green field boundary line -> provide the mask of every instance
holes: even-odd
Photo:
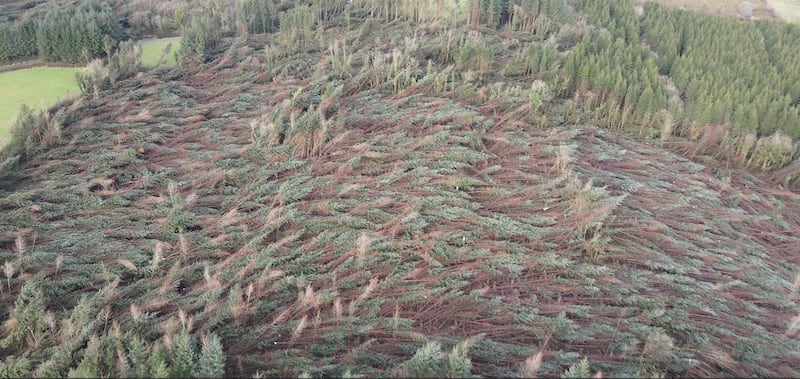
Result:
[[[181,37],[180,36],[176,36],[174,37],[158,38],[154,38],[142,39],[138,41],[140,45],[145,46],[149,44],[161,42],[176,42],[180,41]]]
[[[74,68],[85,67],[86,63],[80,64],[75,64],[56,62],[51,62],[39,59],[33,59],[27,60],[0,65],[0,73],[36,67],[51,67]],[[179,42],[181,38],[179,35],[175,37],[142,39],[138,41],[142,47],[149,44],[161,42]]]
[[[36,60],[31,60],[20,62],[3,65],[0,66],[0,73],[2,73],[24,69],[39,67],[46,67],[69,68],[78,68],[85,67],[87,64],[73,64],[54,62],[50,62],[38,59],[34,59]]]

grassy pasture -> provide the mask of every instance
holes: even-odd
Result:
[[[78,91],[75,75],[81,68],[40,67],[30,68],[0,73],[0,97],[0,140],[4,137],[23,103],[35,109],[42,109]]]
[[[163,51],[166,46],[171,43],[172,46],[168,54],[166,55],[164,63],[168,66],[173,66],[177,64],[175,54],[178,50],[180,46],[180,38],[163,38],[165,39],[143,40],[141,41],[142,49],[142,64],[149,67],[155,66],[161,57]]]
[[[73,93],[79,91],[74,76],[81,69],[77,68],[43,67],[36,67],[23,69],[0,73],[0,91],[3,95],[0,99],[0,140],[6,135],[9,127],[15,119],[21,105],[25,104],[36,109],[42,109]],[[171,66],[176,64],[175,54],[180,44],[179,38],[167,38],[163,39],[142,41],[142,61],[145,66],[155,66],[158,62],[164,49],[171,42],[173,46],[165,59],[165,64]]]

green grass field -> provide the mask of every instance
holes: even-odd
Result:
[[[142,49],[142,61],[145,66],[155,66],[158,62],[165,47],[171,42],[172,46],[169,52],[165,58],[165,64],[168,66],[173,66],[177,64],[175,56],[175,52],[177,52],[180,46],[180,38],[164,38],[166,39],[146,40],[141,41]]]
[[[0,73],[0,93],[4,94],[0,98],[0,140],[6,135],[22,104],[26,104],[34,109],[42,109],[78,91],[75,74],[82,69],[78,68],[39,67]]]
[[[4,137],[15,118],[22,104],[26,104],[36,109],[42,109],[73,93],[79,91],[74,76],[80,69],[74,68],[38,67],[11,71],[0,74],[0,91],[3,95],[0,99],[0,140]],[[173,46],[166,58],[165,64],[171,66],[177,64],[174,53],[178,50],[180,42],[179,38],[168,38],[155,40],[142,41],[142,61],[145,66],[155,66],[158,62],[164,49],[171,42]]]

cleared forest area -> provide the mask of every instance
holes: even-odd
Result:
[[[797,183],[798,96],[796,26],[776,21],[743,22],[646,3],[643,19],[629,0],[494,0],[489,1],[321,0],[310,2],[244,0],[225,7],[220,1],[185,16],[176,66],[143,67],[140,46],[127,42],[90,64],[79,80],[81,95],[41,113],[26,111],[0,156],[0,314],[3,318],[0,371],[10,376],[70,377],[359,377],[535,377],[800,376],[800,254],[800,195],[790,187]],[[719,36],[712,45],[693,35]],[[763,179],[781,173],[775,185]],[[176,19],[160,19],[165,29]]]

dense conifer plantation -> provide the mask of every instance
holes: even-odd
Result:
[[[76,7],[71,5],[61,6],[51,5],[42,17],[27,16],[13,23],[0,23],[0,63],[38,57],[47,61],[71,63],[85,63],[96,57],[107,55],[109,48],[115,48],[118,41],[124,39],[124,32],[118,22],[111,14],[111,9],[98,0],[85,0]]]

